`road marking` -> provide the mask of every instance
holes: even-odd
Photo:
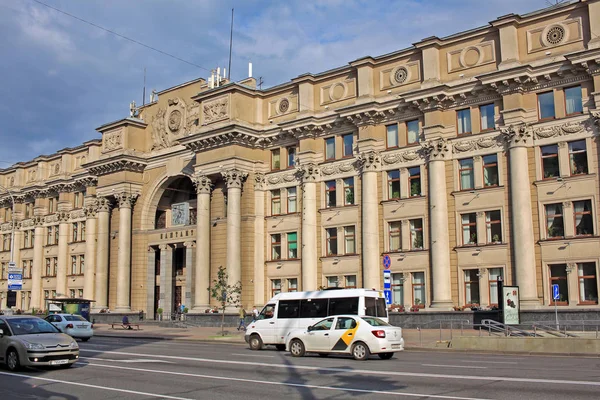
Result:
[[[448,365],[430,364],[421,364],[422,366],[439,367],[459,368],[463,368],[482,369],[487,369],[487,367],[479,366],[472,366],[452,365]]]
[[[249,354],[235,353],[231,353],[231,355],[245,356],[252,357],[259,357],[270,358],[274,358],[274,356],[268,355],[263,355]]]
[[[109,368],[136,371],[137,372],[143,372],[158,373],[162,375],[173,375],[197,378],[204,378],[214,380],[218,380],[240,382],[264,385],[272,385],[315,389],[336,391],[373,394],[378,394],[395,396],[414,397],[422,397],[440,399],[463,400],[487,400],[489,399],[440,395],[421,393],[414,393],[386,391],[372,390],[352,388],[323,386],[306,384],[300,384],[284,382],[266,381],[251,379],[238,378],[197,374],[159,370],[154,370],[138,368],[115,366],[96,364],[88,364],[88,366],[94,366],[104,368]]]
[[[194,400],[194,399],[172,396],[161,394],[152,393],[129,390],[123,389],[113,388],[105,386],[100,386],[56,379],[44,378],[36,376],[22,374],[10,373],[0,371],[0,375],[10,376],[28,379],[36,380],[40,380],[48,382],[58,383],[84,387],[98,389],[103,390],[120,392],[125,393],[164,399],[183,400]]]
[[[290,369],[320,371],[319,372],[325,371],[347,373],[361,373],[370,375],[423,377],[478,381],[499,381],[512,382],[535,383],[556,384],[563,385],[567,384],[574,385],[600,386],[600,382],[590,381],[557,380],[547,379],[527,378],[491,376],[456,375],[412,372],[380,371],[376,371],[355,369],[333,368],[282,364],[273,364],[257,362],[214,359],[162,355],[137,353],[106,351],[81,349],[80,352],[91,352],[107,354],[116,354],[140,357],[148,357],[169,359],[191,361],[204,362],[212,364],[218,363],[223,364],[230,364],[250,366],[257,366],[271,368]]]
[[[92,360],[101,361],[120,362],[123,363],[165,363],[172,364],[175,362],[163,360],[143,359],[128,359],[124,360],[120,359],[115,359],[97,358],[81,357],[80,359]]]
[[[459,360],[457,361],[464,362],[481,363],[500,364],[518,364],[518,362],[512,361],[498,361],[478,360]]]

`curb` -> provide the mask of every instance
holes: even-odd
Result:
[[[114,338],[125,339],[150,340],[165,341],[194,342],[216,342],[232,344],[246,344],[244,340],[223,339],[195,338],[174,338],[162,336],[134,336],[126,335],[98,334],[94,334],[94,337]]]

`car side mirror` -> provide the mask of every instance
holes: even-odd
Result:
[[[306,329],[310,332],[313,331],[315,329],[314,326],[310,326]]]

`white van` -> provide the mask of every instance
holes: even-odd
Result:
[[[322,291],[300,292],[290,292],[277,294],[265,305],[256,321],[251,322],[246,330],[245,339],[252,350],[259,350],[265,345],[275,345],[278,350],[285,350],[285,338],[288,332],[294,329],[304,329],[323,318],[334,315],[342,315],[373,316],[388,321],[387,309],[384,295],[382,291],[362,289],[331,289]]]

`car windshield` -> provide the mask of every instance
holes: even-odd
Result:
[[[363,317],[363,320],[372,326],[391,326],[388,323],[378,318],[372,317]]]
[[[84,318],[78,315],[70,315],[68,316],[64,316],[64,318],[68,321],[82,321],[86,322],[88,321]]]
[[[27,335],[32,334],[55,333],[59,333],[58,329],[51,324],[44,320],[39,318],[12,318],[6,320],[10,327],[14,335]]]

